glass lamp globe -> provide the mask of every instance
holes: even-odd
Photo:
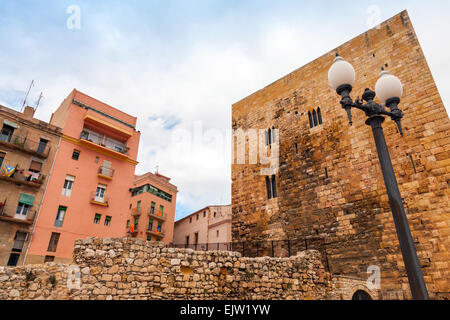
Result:
[[[401,81],[396,77],[390,74],[387,71],[383,70],[380,75],[380,77],[377,82],[375,86],[376,95],[383,103],[390,99],[395,98],[401,98],[403,91],[403,87]]]
[[[335,59],[333,64],[330,69],[328,73],[328,78],[330,86],[335,90],[339,87],[343,85],[349,85],[353,87],[355,80],[356,76],[355,71],[352,65],[341,57],[337,56]]]

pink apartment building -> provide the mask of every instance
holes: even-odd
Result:
[[[126,235],[125,227],[129,217],[131,197],[130,188],[133,184],[140,137],[140,133],[135,129],[137,118],[127,114],[74,89],[53,114],[50,121],[51,124],[62,128],[62,138],[56,156],[42,204],[37,216],[26,257],[26,263],[40,263],[47,261],[68,262],[72,261],[72,253],[75,239],[90,237],[121,237]]]
[[[175,222],[173,244],[177,247],[187,247],[200,250],[204,250],[208,249],[213,250],[221,250],[228,249],[229,243],[232,241],[231,236],[231,208],[230,204],[225,206],[209,206],[193,213],[186,217]]]
[[[171,244],[173,237],[177,190],[176,186],[170,183],[170,178],[164,176],[158,173],[154,174],[150,172],[143,175],[139,175],[135,176],[133,187],[130,189],[131,193],[131,200],[129,209],[130,215],[126,225],[128,233],[132,236],[150,241],[161,241],[167,244]]]

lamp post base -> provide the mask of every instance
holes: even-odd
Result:
[[[400,193],[383,131],[382,124],[386,118],[380,115],[375,115],[370,117],[366,120],[366,124],[371,126],[373,133],[386,188],[393,217],[408,278],[413,299],[418,300],[428,300],[429,298],[413,240]]]

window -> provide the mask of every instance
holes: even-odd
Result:
[[[136,231],[138,227],[139,217],[136,217],[134,220],[134,228]]]
[[[149,235],[147,235],[147,241],[152,241],[151,236]]]
[[[99,159],[98,155],[95,159],[95,160],[96,165],[99,161]]]
[[[272,198],[272,191],[271,182],[269,176],[266,176],[266,184],[267,198],[270,199]]]
[[[151,202],[151,204],[150,213],[153,214],[155,213],[155,209],[156,203],[155,202]]]
[[[54,262],[55,256],[52,256],[46,255],[44,259],[44,263],[53,262]]]
[[[15,235],[13,248],[12,249],[13,252],[22,252],[24,245],[24,244],[27,239],[27,232],[23,232],[17,231]]]
[[[265,135],[265,139],[266,145],[271,145],[275,143],[276,141],[276,129],[273,127],[266,130]]]
[[[38,146],[37,151],[37,152],[43,154],[45,150],[48,143],[48,140],[42,139],[41,138]]]
[[[0,139],[1,141],[10,142],[15,128],[4,123],[1,132]]]
[[[28,171],[34,173],[38,174],[40,173],[42,169],[42,165],[43,165],[41,162],[33,161],[31,163]]]
[[[153,230],[153,223],[154,223],[153,219],[150,219],[149,221],[148,230],[151,230],[149,231]]]
[[[219,230],[217,230],[216,233],[216,237],[219,237]]]
[[[322,121],[322,117],[320,107],[317,109],[317,113],[319,125],[323,123]]]
[[[147,192],[155,195],[169,202],[172,202],[172,195],[164,191],[149,184],[136,188],[132,189],[132,195],[133,197],[143,193],[143,192]]]
[[[164,206],[160,205],[159,210],[162,215],[164,212]]]
[[[189,223],[192,223],[192,217],[190,217]]]
[[[16,210],[15,218],[17,219],[26,220],[28,212],[30,208],[30,205],[23,203],[19,202],[18,206]]]
[[[62,195],[69,197],[71,196],[71,191],[72,191],[75,178],[74,176],[66,175],[65,181],[63,186]]]
[[[199,234],[197,233],[194,234],[195,240],[194,238],[195,244],[198,244],[199,236]]]
[[[73,150],[72,159],[75,160],[79,160],[80,152],[80,151],[75,149]]]
[[[106,226],[110,226],[112,217],[110,216],[106,216],[105,219],[104,225]]]
[[[314,109],[312,111],[308,111],[308,115],[310,128],[312,128],[321,125],[323,122],[320,106],[316,109],[318,110]]]
[[[206,217],[206,211],[203,212],[203,217]]]
[[[20,255],[19,253],[11,253],[11,254],[8,261],[7,265],[10,266],[17,266],[17,265]]]
[[[99,224],[99,223],[101,219],[101,214],[95,214],[94,219],[94,224]]]
[[[199,214],[196,215],[196,220],[199,220]]]
[[[58,227],[62,227],[63,222],[64,220],[65,214],[67,210],[67,207],[60,206],[58,209],[58,210],[54,224],[54,226]]]
[[[162,222],[158,222],[157,228],[157,232],[162,232]]]
[[[128,230],[130,228],[131,222],[130,220],[127,220],[126,227]]]
[[[6,155],[6,153],[2,152],[0,152],[0,169],[2,165],[5,157]]]
[[[140,213],[141,207],[141,201],[139,201],[137,202],[136,213]]]
[[[276,177],[274,174],[272,177],[272,194],[273,198],[277,198],[277,194],[276,181]]]
[[[214,217],[215,219],[216,217],[216,213],[215,211],[213,215]]]
[[[102,202],[103,204],[104,200],[107,186],[106,185],[98,184],[97,191],[96,189],[95,199],[93,199],[97,202]]]
[[[189,235],[185,237],[185,242],[186,240],[185,244],[188,245],[189,245],[190,238]]]
[[[60,236],[60,233],[52,233],[49,243],[47,251],[50,252],[56,252],[56,251]]]

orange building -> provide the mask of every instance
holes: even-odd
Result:
[[[176,205],[177,187],[169,182],[170,178],[164,176],[158,173],[148,173],[136,177],[131,192],[130,215],[126,225],[129,233],[133,237],[141,238],[150,241],[162,241],[167,244],[171,243],[173,239],[175,211]]]
[[[71,262],[75,239],[90,237],[121,237],[125,235],[125,226],[129,217],[129,204],[131,200],[129,189],[133,184],[140,134],[135,128],[137,118],[120,111],[74,89],[52,116],[49,124],[61,127],[63,135],[58,149],[49,181],[31,238],[26,258],[26,263],[41,263],[45,261]]]

